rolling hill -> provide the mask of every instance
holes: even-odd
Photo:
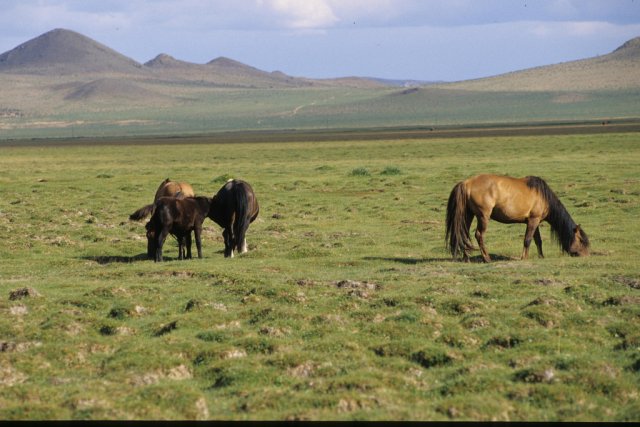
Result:
[[[528,69],[486,78],[457,82],[444,85],[447,89],[459,89],[479,91],[584,91],[601,90],[621,90],[633,88],[640,88],[640,37],[628,41],[611,53],[597,57]]]
[[[414,81],[409,88],[398,87],[398,82],[358,77],[315,79],[291,76],[279,71],[267,72],[226,57],[219,57],[203,64],[189,63],[162,53],[143,65],[75,31],[55,29],[0,55],[0,113],[0,139],[62,136],[83,135],[184,134],[240,130],[315,129],[340,129],[421,126],[428,128],[474,124],[577,121],[640,117],[637,103],[640,88],[640,38],[630,40],[611,53],[597,57],[523,70],[487,78],[458,82],[421,84]]]
[[[0,73],[51,75],[70,74],[103,73],[114,73],[136,75],[145,71],[142,65],[131,59],[91,39],[73,31],[62,29],[55,29],[22,44],[11,50],[0,55]]]
[[[154,75],[160,78],[179,81],[196,81],[226,87],[299,87],[308,86],[312,83],[304,79],[295,78],[280,72],[266,72],[234,60],[223,57],[219,57],[204,64],[197,64],[178,60],[167,54],[160,54],[153,59],[145,63],[145,67],[154,72]]]

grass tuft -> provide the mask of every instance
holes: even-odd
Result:
[[[370,171],[367,168],[363,167],[358,167],[353,169],[352,169],[350,173],[350,176],[362,177],[371,175]]]

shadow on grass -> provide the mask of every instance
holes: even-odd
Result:
[[[82,257],[82,259],[95,262],[101,265],[105,265],[115,263],[130,263],[142,261],[152,261],[145,252],[134,256],[88,256]]]
[[[408,258],[400,257],[366,257],[363,259],[370,261],[384,261],[393,262],[410,265],[414,265],[423,263],[442,262],[465,262],[459,258],[455,259],[451,257],[438,257],[418,258],[406,257]],[[519,260],[519,258],[515,258],[502,255],[490,254],[491,261],[510,261]],[[483,259],[481,255],[469,257],[469,263],[484,263]]]
[[[497,261],[517,261],[521,259],[518,257],[516,258],[502,255],[494,254],[489,254],[490,257],[492,262]],[[470,263],[471,262],[478,263],[484,263],[483,259],[481,255],[477,255],[469,258]]]
[[[422,263],[451,261],[451,258],[416,258],[406,257],[408,258],[400,257],[373,257],[364,257],[365,260],[372,261],[382,261],[393,262],[410,265],[414,265]]]
[[[119,263],[124,264],[145,261],[149,261],[153,262],[153,260],[148,257],[146,253],[143,253],[138,255],[132,256],[86,256],[81,258],[88,261],[93,261],[101,265],[106,265],[115,263]],[[179,261],[178,257],[163,256],[163,261],[166,262],[175,261]],[[220,255],[224,253],[224,251],[219,251]],[[196,257],[191,259],[198,259],[196,255]],[[189,258],[184,261],[190,260]]]

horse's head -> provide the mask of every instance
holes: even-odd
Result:
[[[148,222],[145,226],[146,230],[146,234],[148,242],[147,243],[147,254],[150,259],[155,259],[156,254],[158,246],[155,229],[151,226],[151,222]]]
[[[589,247],[590,245],[588,237],[579,225],[576,225],[573,230],[574,234],[573,241],[569,247],[568,252],[571,256],[589,256]]]

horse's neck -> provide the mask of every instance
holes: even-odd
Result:
[[[195,197],[197,205],[199,206],[199,210],[206,216],[208,213],[211,207],[212,201],[210,198],[202,196],[197,196],[199,197]]]
[[[220,206],[219,199],[216,194],[211,200],[211,202],[208,215],[210,219],[222,226],[222,214],[221,209],[222,207]]]

